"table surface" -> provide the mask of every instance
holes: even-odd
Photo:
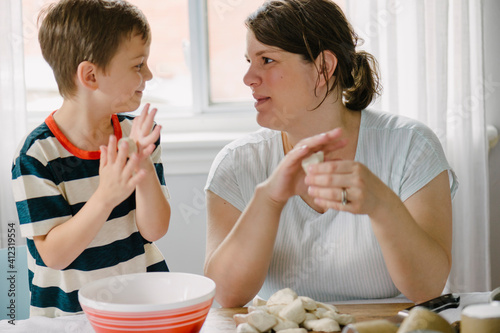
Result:
[[[95,333],[85,315],[79,313],[78,315],[58,317],[57,318],[35,317],[23,320],[16,321],[15,325],[11,325],[7,320],[0,320],[0,332],[19,333],[33,332],[42,333],[65,332]],[[372,300],[374,303],[369,300],[354,301],[347,304],[334,304],[341,313],[353,315],[358,322],[384,318],[396,315],[399,310],[409,307],[413,303],[407,303],[407,300],[386,299],[384,300]],[[232,318],[235,313],[247,313],[247,308],[236,308],[232,309],[224,308],[212,308],[200,333],[236,333],[236,328]],[[474,293],[460,293],[460,307],[455,309],[447,309],[439,314],[449,322],[452,323],[460,319],[461,311],[466,305],[481,303],[487,303],[489,298],[490,292],[476,292]]]
[[[413,303],[386,303],[380,304],[372,303],[370,304],[345,304],[335,305],[337,308],[339,313],[346,313],[354,316],[357,322],[380,319],[396,315],[401,310],[413,305]],[[243,313],[247,313],[247,308],[212,308],[200,333],[212,333],[221,332],[232,333],[236,332],[236,327],[233,318],[233,314]]]

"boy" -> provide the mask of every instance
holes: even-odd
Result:
[[[170,209],[160,156],[160,126],[154,126],[155,108],[150,113],[148,104],[136,119],[117,113],[133,111],[139,107],[145,82],[151,79],[152,75],[147,65],[151,37],[148,22],[140,10],[125,1],[101,0],[62,0],[47,9],[40,28],[39,37],[43,56],[52,68],[64,103],[25,139],[15,158],[12,170],[13,186],[23,236],[27,237],[31,299],[30,316],[39,315],[51,317],[74,314],[82,311],[78,301],[77,291],[89,281],[115,275],[151,271],[169,271],[164,258],[153,242],[162,237],[167,232],[170,218]],[[122,137],[129,137],[137,144],[137,153],[128,156],[129,142],[116,143]]]

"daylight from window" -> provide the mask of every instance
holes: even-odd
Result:
[[[236,103],[244,103],[251,109],[251,90],[243,84],[243,77],[248,67],[245,57],[246,37],[245,18],[262,4],[264,0],[220,0],[192,1],[191,6],[203,6],[195,9],[203,11],[206,22],[198,22],[188,0],[171,0],[163,1],[141,0],[129,0],[143,11],[149,21],[152,31],[152,42],[148,64],[154,76],[147,84],[143,100],[161,108],[162,112],[174,115],[180,113],[201,113],[193,108],[194,94],[207,94],[206,98],[208,106]],[[44,8],[57,0],[23,0],[23,23],[25,62],[25,78],[27,94],[27,107],[29,113],[47,114],[58,108],[62,102],[51,69],[42,57],[38,40],[38,14]],[[191,38],[194,32],[189,30],[194,26],[200,28],[200,24],[207,25],[196,31],[196,41],[206,45],[206,52],[194,53]],[[201,59],[200,70],[193,73],[191,69],[192,65],[192,57],[199,57],[206,54],[207,59]],[[204,83],[200,91],[193,90],[193,80]],[[203,81],[204,76],[209,78]]]

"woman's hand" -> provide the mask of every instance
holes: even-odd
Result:
[[[309,186],[308,191],[309,195],[313,197],[316,204],[326,209],[330,208],[341,211],[347,211],[356,214],[372,214],[376,208],[381,207],[380,203],[386,196],[391,194],[392,190],[390,189],[364,165],[358,162],[345,160],[335,160],[308,166],[308,175],[305,180],[305,184]],[[347,203],[343,204],[342,201],[344,195]]]
[[[312,154],[322,149],[326,154],[342,148],[346,145],[347,141],[342,138],[342,130],[338,128],[331,131],[307,138],[300,141],[295,148],[290,151],[280,163],[268,179],[262,184],[266,188],[270,199],[277,203],[285,204],[289,198],[295,195],[306,192],[306,187],[304,184],[305,173],[302,167],[302,160]]]
[[[326,209],[330,208],[355,214],[365,214],[369,216],[373,232],[377,239],[383,254],[387,269],[395,285],[406,297],[417,303],[435,297],[442,292],[451,268],[452,214],[448,172],[444,171],[403,202],[396,194],[364,165],[358,162],[346,160],[330,161],[308,166],[308,175],[305,180],[309,195],[313,197],[316,204]],[[347,198],[346,205],[341,204],[344,190]]]

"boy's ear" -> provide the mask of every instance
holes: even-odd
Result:
[[[78,65],[77,72],[77,78],[81,85],[88,89],[95,90],[98,88],[97,79],[97,66],[89,61],[83,61]]]
[[[318,86],[325,85],[325,73],[327,79],[330,80],[334,73],[338,64],[338,60],[335,54],[329,50],[325,50],[320,53],[316,59],[316,65],[319,71],[319,79]]]

